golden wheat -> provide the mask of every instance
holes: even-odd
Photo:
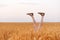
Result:
[[[0,23],[0,40],[34,40],[34,36],[36,39],[37,40],[60,40],[60,23],[44,23],[43,26],[38,32],[34,33],[33,26],[33,24],[31,23]],[[37,23],[37,25],[38,25],[38,24]]]

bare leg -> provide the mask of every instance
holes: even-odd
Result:
[[[43,20],[45,13],[37,13],[41,15],[41,22],[39,24],[39,28],[38,26],[39,30],[41,26],[42,28],[43,23]]]
[[[43,24],[43,20],[44,16],[41,17],[41,22],[40,26],[41,28]]]
[[[43,20],[45,13],[37,13],[41,15],[41,22],[39,23],[38,30],[42,27],[43,23]],[[40,34],[37,39],[38,40],[39,40],[40,36]]]
[[[36,22],[34,18],[33,13],[28,13],[27,15],[31,16],[33,20],[34,29],[34,33],[31,37],[32,40],[35,40],[36,36],[35,38],[35,32],[37,31],[37,27]]]
[[[35,33],[37,31],[37,27],[36,22],[34,18],[33,13],[28,13],[27,15],[31,16],[33,20],[34,30]]]

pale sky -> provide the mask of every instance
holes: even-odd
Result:
[[[60,0],[0,0],[0,22],[32,22],[32,20],[30,16],[26,15],[27,13],[32,12],[34,13],[35,20],[38,22],[40,21],[41,17],[42,16],[38,15],[38,12],[45,12],[44,22],[60,22]]]

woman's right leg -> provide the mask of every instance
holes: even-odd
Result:
[[[31,16],[31,17],[33,21],[34,28],[34,32],[38,31],[37,30],[37,28],[36,21],[35,21],[33,13],[28,13],[27,15]]]

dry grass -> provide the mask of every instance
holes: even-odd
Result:
[[[39,39],[40,40],[60,40],[60,23],[44,23],[43,26],[38,32],[34,33],[33,28],[33,24],[31,23],[0,23],[0,40],[34,40],[33,37],[36,37],[37,40]]]

